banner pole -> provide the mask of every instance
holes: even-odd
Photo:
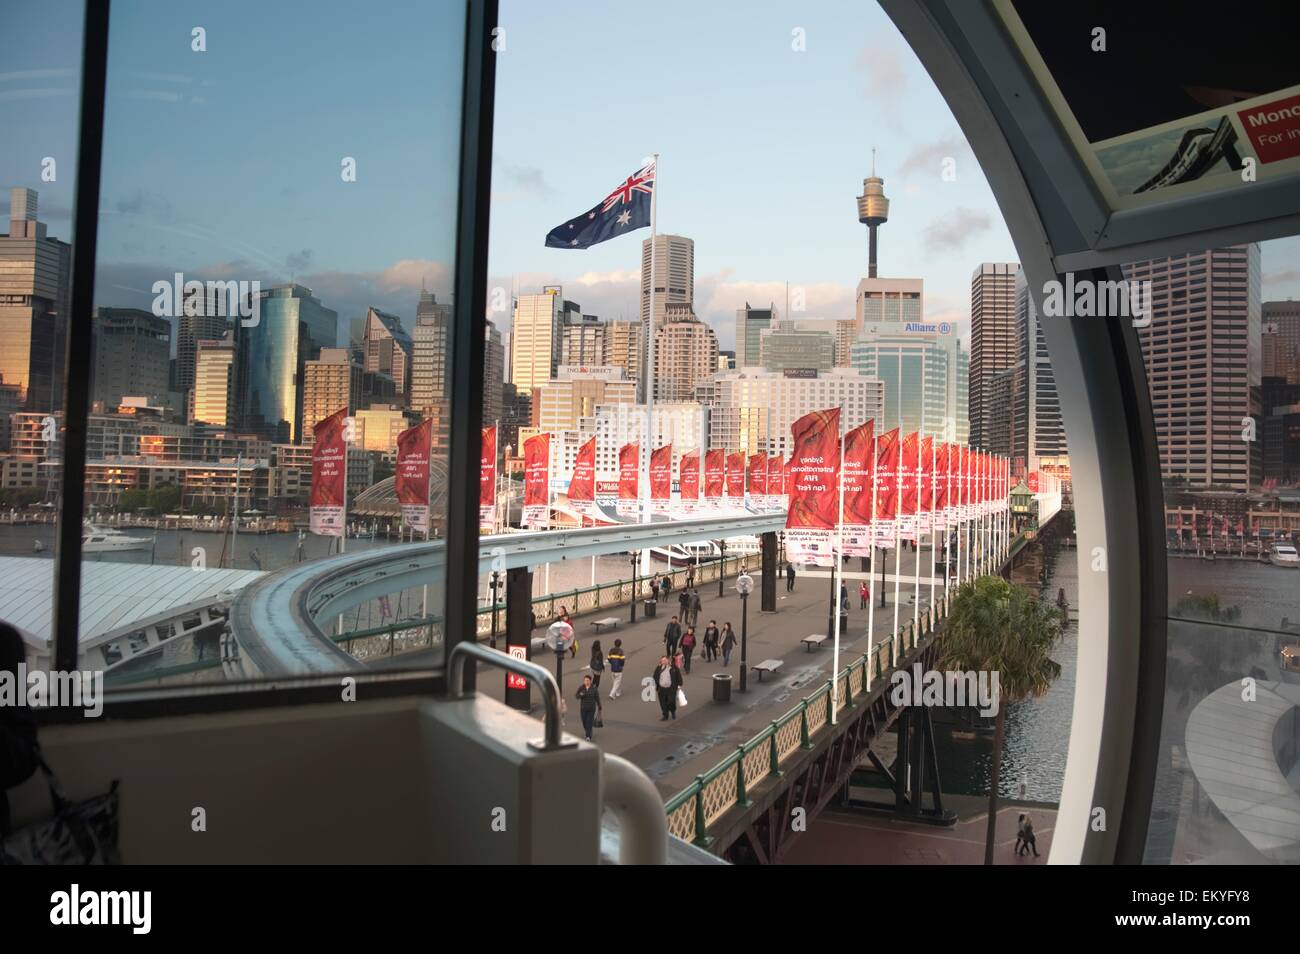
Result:
[[[877,428],[873,421],[871,458],[872,472],[872,489],[870,519],[868,527],[871,557],[871,576],[874,576],[874,563],[876,556],[876,498],[878,465],[877,448],[878,437]],[[868,625],[867,672],[864,681],[866,688],[870,690],[874,635],[874,609],[875,599],[868,586],[869,620]]]
[[[653,156],[655,171],[651,197],[649,311],[645,333],[646,337],[644,379],[643,383],[646,406],[645,428],[641,439],[647,452],[640,462],[642,483],[639,490],[641,517],[641,523],[646,524],[651,522],[649,495],[649,453],[653,443],[654,374],[655,370],[654,355],[655,347],[656,255],[655,240],[657,233],[657,197],[659,193],[660,179],[658,165],[660,155],[656,152]],[[650,546],[642,548],[642,575],[648,577],[650,573]]]
[[[836,528],[834,590],[832,606],[834,634],[832,674],[832,692],[831,725],[838,724],[837,716],[839,701],[838,665],[841,634],[841,591],[842,585],[844,501],[844,437],[845,423],[842,407],[838,415],[839,458],[838,483],[838,518]]]

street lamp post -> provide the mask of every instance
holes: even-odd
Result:
[[[719,597],[724,597],[725,557],[725,538],[719,541],[720,556],[718,581],[719,587]]]
[[[630,557],[632,576],[632,584],[630,596],[630,623],[636,623],[636,603],[638,595],[638,579],[637,575],[638,569],[639,555],[639,551],[630,551]]]
[[[753,589],[754,581],[747,573],[741,573],[736,582],[736,588],[742,600],[742,624],[740,670],[740,692],[747,692],[747,599]]]

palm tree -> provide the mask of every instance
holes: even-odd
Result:
[[[993,864],[1000,767],[1005,731],[1006,711],[1008,704],[1044,694],[1060,673],[1060,665],[1047,655],[1061,637],[1060,617],[1055,607],[1040,601],[1036,595],[997,576],[988,576],[964,583],[954,597],[944,623],[936,668],[942,671],[998,673],[998,695],[985,856],[985,865]]]

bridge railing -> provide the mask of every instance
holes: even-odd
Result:
[[[736,805],[748,806],[755,786],[781,770],[781,765],[800,751],[810,749],[831,724],[832,680],[828,678],[821,686],[795,706],[695,780],[664,804],[670,832],[679,837],[705,847],[713,841],[709,833],[710,827]],[[918,626],[911,619],[900,625],[896,639],[886,635],[868,651],[849,663],[839,673],[838,711],[855,707],[896,668],[900,659],[929,635],[937,623],[947,614],[948,602],[946,595],[919,616]]]

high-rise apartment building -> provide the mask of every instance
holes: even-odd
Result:
[[[46,225],[38,220],[38,194],[34,189],[16,188],[11,190],[8,233],[0,236],[0,382],[19,387],[22,407],[34,411],[52,411],[61,408],[65,343],[69,317],[71,245],[47,236]]]
[[[1259,441],[1242,440],[1244,422],[1259,413],[1261,310],[1260,246],[1253,244],[1215,249],[1133,263],[1123,268],[1127,281],[1151,282],[1151,321],[1139,331],[1165,481],[1244,492],[1257,485],[1262,465]]]
[[[639,381],[643,375],[642,324],[636,321],[613,320],[606,323],[604,338],[604,351],[602,359],[599,363],[603,366],[614,366],[623,368],[627,378],[634,381]]]
[[[448,358],[451,317],[449,305],[437,303],[433,293],[423,289],[417,307],[416,320],[411,335],[411,372],[410,407],[420,413],[426,413],[429,408],[442,406],[446,401],[449,376]]]
[[[540,294],[519,295],[515,302],[511,338],[510,380],[521,393],[528,393],[550,380],[559,364],[561,349],[562,322],[565,311],[561,286],[546,286]]]
[[[364,360],[363,367],[365,371],[385,374],[392,378],[398,400],[404,403],[409,402],[412,373],[412,339],[402,326],[400,318],[370,306],[367,312],[363,344]]]
[[[744,307],[736,310],[736,337],[735,341],[736,363],[738,368],[761,366],[761,334],[772,327],[777,314],[774,304],[770,303],[767,308],[752,308],[747,301]]]
[[[1059,397],[1042,327],[1023,273],[1019,271],[1016,282],[1016,320],[1017,342],[1016,381],[1013,415],[1015,422],[1011,457],[1024,459],[1026,470],[1050,469],[1058,472],[1068,468],[1068,453]]]
[[[537,427],[546,431],[560,431],[578,428],[580,418],[594,416],[598,405],[630,405],[636,402],[636,384],[626,378],[621,368],[577,366],[562,366],[557,371],[556,378],[535,390],[537,408],[535,418]]]
[[[595,315],[579,315],[577,320],[565,323],[562,329],[561,355],[559,364],[565,366],[600,366],[604,360],[606,345],[606,326]]]
[[[1274,326],[1278,335],[1296,354],[1300,356],[1300,301],[1288,299],[1262,302],[1262,324]]]
[[[95,363],[93,371],[92,400],[106,411],[113,411],[120,405],[124,396],[148,397],[154,404],[165,404],[168,395],[169,379],[171,326],[168,321],[144,310],[129,308],[101,308],[96,310],[93,321]]]
[[[1262,328],[1261,339],[1261,377],[1265,379],[1274,378],[1290,383],[1300,383],[1300,357],[1293,346],[1281,333],[1278,325],[1265,321]]]
[[[234,424],[235,403],[233,399],[235,378],[234,367],[236,352],[233,335],[228,334],[220,340],[201,340],[196,343],[194,384],[190,394],[189,420],[193,423],[202,423],[224,427]]]
[[[228,315],[229,301],[227,297],[205,288],[191,288],[183,293],[180,314],[176,316],[176,390],[187,393],[194,387],[197,357],[197,342],[203,340],[220,341],[231,326]]]
[[[1018,355],[1018,343],[1016,331],[1016,281],[1021,269],[1018,263],[982,263],[971,275],[971,340],[968,403],[970,419],[970,441],[976,447],[986,447],[988,438],[983,432],[984,390],[990,383],[994,374],[1015,366]]]
[[[361,367],[352,360],[351,350],[346,348],[322,348],[319,359],[306,362],[304,367],[303,404],[303,443],[314,443],[314,425],[346,407],[349,413],[355,412],[362,398],[364,373]]]
[[[655,329],[660,328],[666,319],[666,307],[672,304],[694,305],[694,240],[682,236],[665,234],[654,237],[655,259]],[[647,238],[642,242],[640,314],[643,326],[649,327],[650,305],[651,240]]]
[[[687,402],[693,400],[696,385],[716,373],[718,353],[717,337],[713,329],[695,316],[689,304],[672,303],[665,309],[665,322],[656,333],[655,346],[655,372],[654,377],[655,399],[671,402]]]
[[[390,404],[379,404],[359,409],[354,414],[357,443],[365,450],[391,455],[396,453],[398,435],[418,421],[416,415],[406,409]]]
[[[504,369],[504,347],[501,334],[492,321],[488,320],[485,326],[485,335],[484,350],[485,357],[483,387],[483,408],[482,419],[485,424],[498,421],[502,415],[503,401]]]

